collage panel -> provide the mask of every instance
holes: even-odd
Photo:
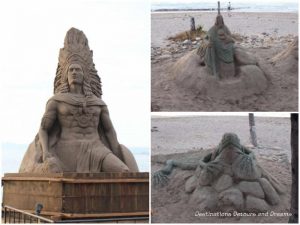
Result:
[[[179,111],[228,112],[232,111],[237,112],[261,111],[294,112],[298,111],[298,1],[287,2],[278,0],[274,1],[269,0],[263,1],[254,0],[244,1],[192,1],[152,0],[151,27],[151,106],[152,112],[165,111],[174,112]]]
[[[297,221],[298,203],[298,113],[291,114],[286,113],[170,113],[157,113],[152,116],[152,121],[151,186],[151,197],[152,223],[284,223]]]
[[[151,109],[152,113],[151,136],[151,223],[298,223],[298,122],[299,102],[298,93],[298,1],[285,2],[280,0],[221,1],[192,1],[152,0],[151,7]]]
[[[42,0],[2,0],[0,6],[0,24],[3,32],[0,39],[3,44],[0,52],[1,100],[1,148],[0,152],[2,223],[168,223],[298,223],[298,126],[299,103],[298,54],[298,0],[233,0],[229,1],[207,0]]]
[[[3,45],[0,52],[1,90],[1,161],[1,189],[2,223],[149,223],[150,117],[150,50],[149,46],[150,30],[150,5],[148,1],[130,0],[126,1],[120,0],[42,0],[3,0],[0,4],[0,22],[2,31],[0,41]]]

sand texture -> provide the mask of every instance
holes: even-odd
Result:
[[[256,58],[259,66],[264,73],[268,81],[268,85],[258,93],[254,91],[252,95],[238,96],[234,99],[228,98],[221,92],[215,96],[211,96],[205,93],[201,90],[198,91],[192,90],[183,85],[178,84],[178,75],[173,71],[186,71],[185,67],[178,68],[182,63],[190,52],[196,49],[203,42],[200,38],[196,40],[174,41],[168,40],[168,38],[182,32],[188,31],[190,24],[190,16],[194,16],[196,21],[196,25],[202,25],[204,30],[209,29],[214,23],[216,14],[206,12],[186,13],[152,13],[151,68],[151,85],[152,89],[151,96],[151,107],[152,111],[297,111],[298,105],[298,42],[296,41],[298,37],[298,14],[294,13],[232,13],[231,18],[225,13],[223,15],[225,23],[234,35],[236,41],[236,45],[243,47],[248,53]],[[191,70],[197,71],[195,65]],[[200,68],[198,73],[202,73]]]

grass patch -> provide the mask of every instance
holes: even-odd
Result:
[[[202,26],[200,24],[196,29],[195,31],[188,31],[182,32],[174,36],[168,38],[168,40],[177,41],[182,41],[187,40],[187,39],[192,41],[196,40],[197,37],[203,38],[206,34],[206,31],[204,31]]]

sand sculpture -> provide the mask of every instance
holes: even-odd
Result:
[[[60,49],[58,66],[54,83],[54,96],[48,100],[45,113],[42,119],[39,131],[34,140],[30,145],[24,157],[20,167],[19,172],[49,173],[66,172],[90,172],[137,172],[138,168],[135,160],[131,152],[123,145],[119,144],[114,128],[110,119],[107,106],[100,96],[102,96],[101,81],[93,62],[93,52],[90,50],[87,39],[83,32],[75,28],[71,28],[66,35],[64,43],[64,48]]]
[[[189,196],[189,204],[195,205],[199,210],[206,211],[218,211],[229,212],[233,210],[240,212],[263,212],[268,210],[273,206],[279,204],[285,191],[280,182],[260,166],[256,160],[254,153],[241,144],[237,135],[232,133],[225,133],[220,143],[216,149],[201,159],[168,160],[164,168],[154,173],[153,178],[153,182],[155,187],[167,185],[170,174],[175,167],[185,170],[194,170],[193,175],[188,178],[185,183],[185,191]]]
[[[216,17],[216,21],[214,26],[210,28],[204,41],[198,49],[197,53],[200,57],[200,64],[209,68],[211,73],[215,76],[219,78],[233,77],[235,72],[234,69],[234,41],[232,37],[231,38],[231,33],[227,26],[224,23],[223,18],[220,14]]]
[[[241,99],[244,97],[262,93],[268,86],[268,80],[264,72],[260,67],[258,60],[244,48],[234,43],[234,40],[229,29],[225,24],[222,16],[219,12],[216,18],[215,24],[210,28],[198,49],[191,52],[179,59],[171,69],[171,73],[176,81],[177,85],[193,92],[197,95],[206,95],[212,98],[222,98],[234,100]]]

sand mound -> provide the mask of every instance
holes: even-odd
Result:
[[[194,174],[194,171],[175,169],[170,176],[169,182],[167,186],[159,188],[152,188],[152,222],[157,223],[161,222],[184,223],[192,222],[203,223],[233,223],[237,222],[250,223],[287,222],[288,216],[270,216],[271,211],[283,213],[289,211],[290,199],[289,191],[287,191],[285,195],[281,195],[280,200],[272,195],[275,193],[271,187],[269,191],[267,190],[270,186],[266,180],[260,178],[260,182],[248,181],[243,181],[235,186],[230,182],[230,177],[225,175],[212,184],[220,189],[218,195],[212,194],[210,186],[206,186],[197,189],[192,193],[188,193],[189,186],[193,183],[191,178]],[[268,161],[258,158],[258,163],[262,165],[270,171],[278,181],[284,185],[285,190],[289,190],[291,181],[289,168],[280,163]],[[185,157],[198,158],[212,151],[210,150],[202,150],[202,151],[168,155],[157,155],[152,157],[152,173],[162,168],[163,164],[160,164],[166,159],[179,159]],[[208,208],[214,208],[214,204],[217,200],[222,208],[219,212],[232,212],[233,209],[246,207],[248,212],[254,213],[263,212],[268,212],[268,214],[263,214],[260,216],[239,216],[239,213],[234,216],[221,216],[221,214],[214,216],[204,216],[200,213],[214,211]],[[265,197],[261,198],[263,192]],[[249,186],[250,183],[253,187]]]
[[[279,53],[270,60],[272,64],[277,65],[275,66],[280,67],[284,70],[283,71],[294,73],[298,73],[298,36],[288,47],[288,48]]]
[[[236,75],[233,77],[220,80],[210,74],[208,70],[205,66],[200,66],[199,57],[196,53],[196,51],[192,51],[178,60],[171,69],[171,73],[178,86],[191,91],[195,93],[195,95],[206,95],[212,98],[234,100],[238,100],[251,95],[261,93],[268,87],[268,82],[264,73],[257,65],[257,60],[252,56],[239,47],[235,49],[235,61],[236,65],[235,70]]]
[[[167,183],[166,177],[171,173],[174,166],[185,170],[187,169],[194,170],[193,175],[188,178],[185,183],[185,192],[190,194],[188,202],[202,212],[208,211],[213,212],[230,212],[234,211],[241,212],[267,212],[273,205],[278,205],[282,198],[282,196],[286,191],[282,184],[262,167],[257,161],[254,152],[241,144],[238,136],[234,133],[225,133],[217,148],[203,158],[193,159],[184,158],[180,160],[167,160],[165,168],[153,174],[153,186],[164,185]]]

